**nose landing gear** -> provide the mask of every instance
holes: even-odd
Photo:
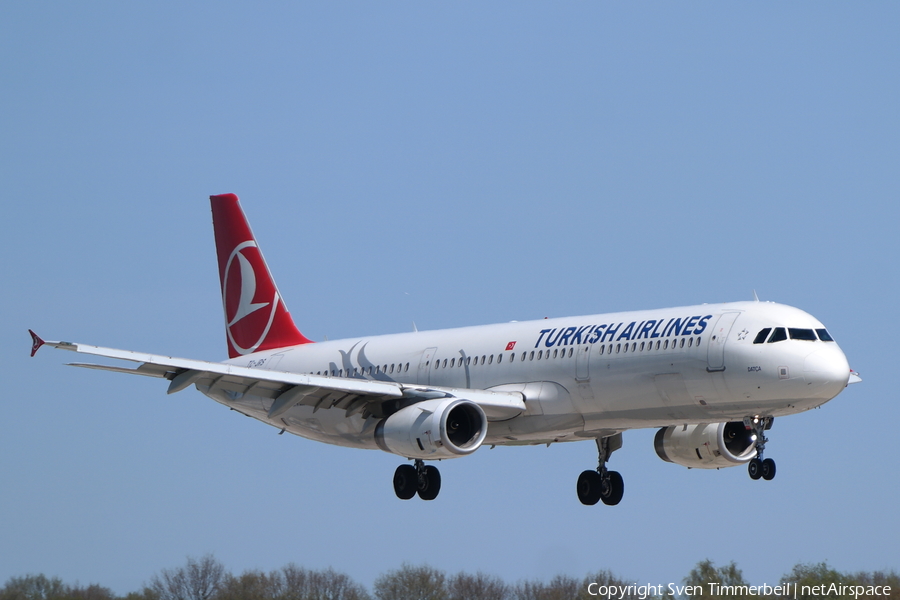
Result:
[[[611,436],[596,439],[599,456],[599,464],[596,470],[587,470],[581,473],[578,479],[576,489],[578,497],[582,504],[593,505],[602,500],[605,505],[617,505],[621,500],[624,493],[624,482],[622,476],[617,471],[609,471],[606,467],[606,463],[609,459],[611,453],[622,447],[622,436],[620,432]]]
[[[758,455],[748,463],[748,472],[751,479],[756,480],[761,478],[765,480],[771,480],[775,477],[776,471],[775,461],[771,458],[763,459],[763,454],[767,440],[764,434],[765,431],[771,428],[774,418],[772,417],[744,417],[744,424],[747,428],[753,430],[755,439],[755,448]]]
[[[441,488],[441,477],[438,469],[430,465],[426,466],[422,460],[416,458],[415,466],[406,464],[400,466],[396,469],[393,480],[394,491],[398,498],[407,500],[418,494],[422,500],[432,500],[436,498]]]

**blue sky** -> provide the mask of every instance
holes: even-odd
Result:
[[[895,382],[900,132],[898,6],[886,3],[590,3],[260,4],[90,2],[0,4],[0,182],[3,194],[0,345],[5,390],[0,432],[0,580],[35,571],[131,592],[157,571],[211,551],[232,570],[277,568],[291,561],[310,568],[335,567],[365,584],[405,561],[517,579],[607,570],[645,583],[679,582],[699,560],[736,561],[752,583],[773,583],[796,563],[826,561],[839,570],[896,569],[896,424],[900,419]],[[160,381],[63,367],[76,356],[50,350],[29,359],[28,327],[46,337],[209,360],[226,357],[208,195],[238,193],[289,307],[304,334],[315,340],[435,328],[753,298],[751,294],[806,309],[826,324],[865,380],[817,411],[777,420],[766,453],[779,462],[776,480],[752,483],[743,468],[706,472],[663,463],[652,450],[653,431],[630,431],[610,464],[626,478],[625,499],[618,507],[582,507],[574,494],[575,477],[597,461],[593,443],[487,450],[441,465],[445,488],[435,503],[397,501],[389,484],[398,457],[316,444],[239,417],[191,389],[169,397]]]

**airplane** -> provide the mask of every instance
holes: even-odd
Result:
[[[435,500],[442,485],[438,468],[424,462],[464,457],[485,445],[531,445],[594,439],[598,450],[598,467],[582,471],[576,482],[577,498],[585,505],[620,503],[625,489],[621,474],[606,467],[612,453],[622,447],[622,433],[629,429],[658,428],[653,444],[660,459],[687,467],[710,469],[746,465],[751,479],[771,480],[777,471],[774,460],[763,455],[774,418],[813,409],[836,397],[847,385],[862,381],[823,324],[797,307],[758,300],[539,320],[314,342],[300,333],[284,303],[235,194],[210,196],[229,360],[213,363],[61,341],[44,341],[32,331],[32,357],[42,345],[138,364],[130,367],[78,362],[74,366],[167,379],[169,394],[194,386],[215,401],[285,432],[330,444],[385,451],[408,459],[394,472],[393,485],[397,498]]]

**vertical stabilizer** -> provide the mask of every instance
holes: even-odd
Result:
[[[298,330],[286,308],[239,203],[238,197],[233,194],[210,196],[224,310],[229,357],[234,358],[255,352],[297,345],[311,342]]]

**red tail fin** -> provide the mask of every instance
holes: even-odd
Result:
[[[233,358],[259,351],[292,346],[311,342],[298,330],[284,304],[239,203],[238,197],[232,193],[210,197],[222,292],[229,356]]]

